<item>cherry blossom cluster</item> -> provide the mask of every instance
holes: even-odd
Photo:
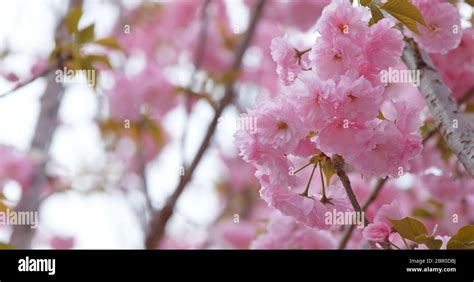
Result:
[[[329,196],[325,193],[308,197],[303,191],[308,181],[304,174],[292,174],[291,169],[302,159],[318,162],[314,158],[340,155],[359,172],[365,175],[398,176],[409,170],[410,161],[421,152],[421,137],[418,132],[421,123],[418,118],[420,109],[403,100],[393,100],[384,93],[384,85],[379,78],[380,72],[399,63],[404,43],[401,32],[393,28],[394,23],[389,19],[382,20],[371,26],[367,25],[371,14],[365,7],[354,7],[347,1],[334,1],[324,9],[315,27],[320,35],[309,52],[295,49],[286,37],[273,39],[271,47],[273,58],[277,64],[277,71],[283,83],[288,86],[283,94],[273,99],[261,99],[254,108],[247,113],[247,117],[257,119],[258,129],[255,135],[242,130],[236,134],[236,142],[244,159],[254,164],[257,169],[256,175],[262,186],[261,195],[270,205],[310,226],[324,228],[322,220],[325,209],[351,210],[339,183],[332,183],[327,190],[334,194]]]

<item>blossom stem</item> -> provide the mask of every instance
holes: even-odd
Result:
[[[315,163],[312,171],[308,182],[306,186],[305,190],[301,195],[306,197],[310,197],[308,196],[309,190],[309,188],[312,181],[313,176],[317,166],[318,166],[318,163],[316,163],[316,165]]]
[[[407,248],[407,249],[411,249],[410,248],[404,237],[401,236],[402,239],[404,243]]]
[[[297,174],[298,173],[313,163],[311,162],[309,162],[303,166],[295,171],[294,170],[293,174]]]
[[[384,185],[387,181],[389,177],[384,177],[386,178],[380,179],[378,180],[373,190],[366,200],[362,206],[362,211],[366,211],[369,205],[376,199]],[[339,249],[344,249],[346,246],[350,238],[351,237],[355,227],[355,225],[352,225],[347,228],[339,245]]]
[[[6,97],[29,84],[33,82],[37,79],[41,77],[44,77],[51,73],[56,68],[52,67],[48,67],[39,74],[30,78],[27,80],[18,84],[12,89],[4,93],[0,94],[0,98],[2,98]]]
[[[352,189],[350,181],[343,167],[344,165],[344,161],[342,157],[338,155],[335,155],[332,160],[333,165],[335,170],[341,181],[345,189],[349,199],[353,207],[354,211],[362,213],[362,209]],[[368,223],[368,222],[366,218],[365,221],[365,227]]]
[[[328,200],[326,196],[326,192],[324,180],[322,166],[321,167],[321,162],[317,162],[319,163],[320,173],[321,181],[322,185],[322,189],[323,195],[321,200],[322,202],[326,202]]]
[[[389,244],[399,250],[401,250],[401,248],[397,246],[397,245],[390,241],[388,241]]]
[[[300,57],[301,59],[301,55],[302,56],[308,52],[312,50],[312,48],[309,48],[301,51],[296,49],[295,50],[299,58]]]

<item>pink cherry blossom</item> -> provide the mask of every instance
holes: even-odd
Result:
[[[370,64],[378,70],[382,70],[396,65],[400,60],[404,45],[403,37],[401,33],[393,27],[395,23],[389,19],[383,19],[370,27],[368,38],[364,45],[364,56]]]
[[[420,46],[430,53],[439,53],[444,54],[458,46],[460,42],[462,34],[460,15],[456,8],[452,4],[442,1],[420,0],[412,1],[418,8],[423,16],[428,28],[418,23],[417,25],[420,35],[417,35],[412,32],[409,32]]]
[[[174,92],[174,88],[164,75],[163,68],[155,64],[147,64],[147,67],[138,74],[130,78],[120,74],[116,75],[114,88],[110,91],[109,98],[110,114],[112,118],[121,121],[127,119],[131,121],[140,121],[143,114],[147,113],[152,116],[157,117],[162,117],[176,104],[177,100]],[[159,87],[156,85],[158,81]]]
[[[296,78],[301,71],[302,66],[300,66],[301,60],[297,53],[295,48],[290,44],[287,38],[274,38],[272,41],[271,48],[272,52],[271,53],[273,59],[277,64],[277,68],[276,70],[281,80],[285,85],[289,85],[294,82]]]
[[[251,222],[243,221],[237,222],[229,221],[225,221],[216,226],[215,230],[212,232],[215,232],[214,236],[218,238],[219,243],[225,247],[229,246],[233,248],[242,249],[248,249],[251,242],[256,236],[256,226]]]
[[[54,236],[49,241],[51,248],[56,249],[65,250],[74,248],[75,243],[75,239],[74,237]]]
[[[379,86],[373,87],[371,83],[363,77],[356,78],[352,75],[342,76],[336,88],[336,94],[339,99],[338,105],[334,105],[338,108],[336,114],[339,119],[347,120],[352,122],[361,123],[372,120],[377,116],[382,100],[383,87]]]
[[[400,208],[400,206],[398,200],[393,200],[390,204],[386,204],[381,206],[381,207],[378,211],[374,219],[374,223],[385,223],[390,226],[391,226],[391,224],[389,220],[397,220],[402,219],[402,214]]]
[[[474,28],[470,28],[463,31],[461,41],[458,47],[449,51],[445,55],[434,53],[430,55],[437,69],[440,73],[444,82],[445,82],[447,86],[451,88],[455,97],[461,97],[467,93],[474,85],[474,80],[470,78],[474,77],[474,52],[472,52],[474,45]]]
[[[309,55],[312,67],[315,69],[319,77],[325,80],[334,79],[344,74],[349,70],[357,67],[358,62],[357,57],[360,56],[361,48],[359,45],[355,44],[349,39],[339,37],[331,41],[325,40],[321,36],[318,40],[315,46]]]
[[[381,222],[379,223],[373,223],[369,224],[366,228],[364,228],[363,234],[364,238],[370,241],[377,242],[382,242],[386,240],[390,234],[391,232],[391,227],[386,224],[387,223]]]
[[[375,216],[374,222],[370,224],[364,229],[363,234],[364,238],[370,241],[378,242],[382,242],[389,238],[392,231],[390,220],[398,220],[402,218],[399,204],[396,199],[389,204],[382,205]]]
[[[316,29],[326,41],[331,41],[336,40],[339,38],[348,38],[354,41],[358,41],[363,40],[368,29],[367,23],[370,17],[368,10],[362,7],[353,8],[349,1],[341,0],[334,0],[330,5],[326,6],[317,24]]]
[[[17,181],[23,189],[27,189],[31,184],[36,168],[36,166],[31,158],[26,155],[21,153],[10,147],[4,145],[0,145],[0,183],[10,180]]]
[[[274,212],[271,216],[267,227],[267,231],[265,234],[261,235],[254,240],[251,247],[254,249],[295,249],[293,248],[302,249],[333,249],[337,247],[337,242],[334,237],[327,231],[318,231],[307,227],[298,223],[291,217],[282,215],[278,212]]]

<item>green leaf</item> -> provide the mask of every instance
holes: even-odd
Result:
[[[4,250],[13,249],[12,246],[11,246],[8,244],[1,242],[0,243],[0,250]]]
[[[451,150],[445,140],[441,137],[439,137],[436,146],[436,148],[440,151],[441,155],[442,158],[445,163],[449,163],[450,160],[453,154]]]
[[[404,219],[398,220],[389,219],[392,224],[397,232],[404,238],[418,243],[424,243],[422,235],[429,236],[427,229],[423,223],[413,218],[405,217]]]
[[[157,123],[156,123],[152,120],[148,118],[145,121],[145,126],[147,131],[150,135],[157,146],[160,147],[163,145],[163,137],[161,128],[159,127]]]
[[[83,58],[82,66],[83,65],[85,69],[92,69],[93,67],[93,63],[100,63],[110,69],[112,68],[112,66],[107,56],[105,55],[89,55]]]
[[[428,218],[432,217],[432,214],[428,211],[426,209],[420,208],[416,208],[412,211],[412,215],[417,217]]]
[[[321,167],[326,178],[326,182],[328,186],[333,175],[337,174],[336,173],[330,160],[326,159],[325,159],[320,162]]]
[[[1,199],[0,201],[0,212],[7,212],[8,208]]]
[[[377,5],[372,3],[369,7],[370,7],[370,9],[372,17],[369,22],[369,25],[372,25],[376,23],[382,19],[384,18],[384,16],[382,12]]]
[[[418,35],[419,33],[417,26],[417,22],[421,24],[428,28],[429,28],[426,23],[422,15],[416,6],[413,5],[410,1],[406,0],[389,0],[384,4],[383,4],[381,8],[386,11],[409,29]]]
[[[65,18],[65,25],[68,32],[70,34],[76,33],[78,29],[78,24],[81,17],[83,13],[82,6],[78,6],[70,9],[68,13]]]
[[[474,112],[474,104],[472,103],[468,103],[470,104],[467,104],[464,111],[470,113]]]
[[[363,6],[369,6],[371,4],[372,0],[360,0],[360,4]]]
[[[95,23],[91,24],[86,27],[78,32],[77,41],[78,44],[82,44],[90,42],[94,40],[95,36],[95,31],[94,33],[95,27]]]
[[[386,120],[386,119],[381,111],[379,110],[377,117],[378,119],[382,120]]]
[[[474,225],[468,225],[459,229],[456,235],[455,235],[449,240],[447,245],[447,249],[467,249],[474,250]]]
[[[103,38],[95,40],[93,43],[107,47],[115,49],[122,50],[122,48],[115,38],[110,37],[108,38]]]
[[[432,236],[428,236],[425,234],[421,234],[423,235],[418,236],[415,238],[416,240],[415,242],[426,245],[429,249],[438,250],[441,248],[443,242],[442,241],[442,240],[432,238],[434,237]]]

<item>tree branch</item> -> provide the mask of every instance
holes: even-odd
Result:
[[[378,180],[374,188],[362,206],[362,211],[366,211],[369,205],[376,199],[384,185],[388,179],[388,177],[384,177],[386,178],[380,179]],[[338,248],[343,250],[346,246],[352,234],[355,227],[355,225],[351,225],[346,229]]]
[[[469,101],[474,95],[474,87],[469,90],[461,97],[458,100],[457,98],[458,105],[461,105]],[[423,145],[425,145],[428,140],[436,134],[437,130],[438,129],[434,129],[430,131],[429,131],[423,141]]]
[[[264,5],[264,0],[259,0],[254,9],[248,29],[242,40],[236,48],[236,55],[229,73],[235,74],[229,83],[225,86],[225,94],[221,101],[207,130],[206,135],[201,144],[198,151],[190,165],[185,171],[177,187],[165,204],[161,211],[160,211],[154,215],[146,240],[145,245],[147,249],[152,249],[156,248],[164,235],[166,226],[168,221],[171,217],[176,204],[180,196],[191,179],[195,170],[200,162],[209,145],[217,126],[218,120],[224,110],[232,101],[234,97],[233,88],[234,81],[238,74],[242,63],[243,56],[249,45],[254,33],[256,26]]]
[[[186,165],[186,152],[185,148],[187,138],[187,134],[189,123],[189,119],[192,110],[191,107],[190,91],[191,91],[196,79],[196,75],[202,64],[204,57],[204,53],[206,49],[207,39],[207,34],[209,18],[208,8],[210,4],[211,0],[206,0],[203,6],[201,17],[201,24],[199,34],[199,43],[195,51],[194,64],[194,69],[191,75],[191,80],[187,88],[189,91],[186,92],[185,99],[185,108],[184,125],[181,139],[180,144],[182,155],[182,166],[185,167]]]
[[[344,165],[345,163],[342,157],[337,154],[333,156],[332,161],[335,170],[342,183],[348,197],[353,207],[354,211],[361,213],[363,211],[354,193],[349,179],[347,175],[344,170]],[[365,226],[369,223],[368,222],[366,218],[364,218],[365,220],[364,224]]]
[[[37,79],[41,77],[43,77],[47,75],[52,71],[55,69],[51,67],[48,67],[48,68],[44,70],[39,74],[30,78],[27,80],[17,84],[15,87],[8,91],[2,94],[0,94],[0,99],[3,98],[4,98],[12,94],[18,90],[29,84],[33,82]]]
[[[443,83],[439,74],[436,70],[428,54],[423,50],[419,49],[415,42],[410,39],[406,39],[405,48],[402,57],[408,69],[420,71],[420,86],[418,87],[425,100],[427,105],[431,112],[436,125],[439,131],[452,151],[463,165],[468,173],[474,177],[474,146],[473,142],[474,136],[470,125],[459,110],[456,102],[452,95],[450,89]]]
[[[58,124],[58,113],[64,92],[63,86],[56,81],[54,72],[48,72],[47,81],[47,86],[43,95],[40,101],[40,112],[31,146],[32,151],[36,150],[46,153],[48,152],[56,129]],[[18,204],[15,209],[18,211],[27,211],[38,212],[41,201],[41,195],[47,183],[46,170],[46,162],[42,162],[38,167],[35,173],[31,187],[24,192]],[[30,247],[36,231],[28,225],[14,225],[9,244],[16,248],[26,249]],[[56,29],[56,33],[59,38],[67,36],[64,24],[62,19]],[[71,7],[82,4],[82,0],[72,0],[68,7]],[[57,67],[61,68],[63,63],[60,59]]]

